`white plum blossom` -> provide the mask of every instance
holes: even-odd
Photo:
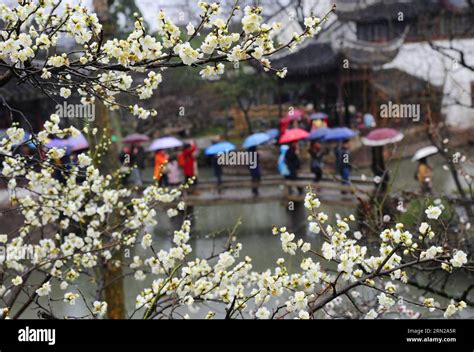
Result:
[[[67,99],[68,98],[71,96],[72,91],[68,88],[62,87],[60,90],[60,96]]]
[[[18,286],[22,284],[23,282],[23,280],[21,276],[16,276],[16,277],[12,279],[12,283],[14,286]]]
[[[301,310],[298,314],[298,318],[302,320],[308,320],[310,317],[309,313],[307,311]]]
[[[76,300],[80,297],[79,294],[76,294],[74,293],[69,292],[64,295],[64,299],[63,300],[71,305],[75,305]]]
[[[378,313],[373,309],[372,309],[365,315],[365,319],[376,319],[378,317]]]
[[[460,302],[456,304],[454,301],[451,301],[451,302],[447,307],[444,313],[444,317],[447,318],[451,317],[452,316],[458,312],[461,311],[467,307],[467,305],[464,301],[460,301]]]
[[[309,231],[315,233],[315,234],[319,234],[321,230],[317,222],[310,222],[309,225]]]
[[[442,212],[441,208],[438,206],[434,206],[430,205],[425,211],[426,215],[427,215],[428,219],[438,219]]]
[[[378,295],[378,302],[380,306],[386,309],[390,308],[391,307],[395,304],[395,300],[391,297],[385,294],[386,293],[382,293]]]
[[[49,281],[45,283],[44,283],[40,288],[36,290],[37,295],[41,297],[44,296],[49,295],[51,291],[51,285]]]
[[[467,263],[467,254],[460,250],[457,250],[450,262],[453,267],[461,267],[465,264]]]
[[[268,319],[270,316],[270,312],[266,307],[262,307],[258,309],[255,315],[257,319]]]
[[[107,304],[106,302],[96,301],[94,302],[93,303],[93,307],[92,311],[95,316],[101,317],[105,316],[105,315],[107,311]]]
[[[152,235],[150,234],[145,234],[142,239],[141,246],[145,249],[149,248],[152,244],[153,240],[152,239]]]
[[[198,51],[192,48],[190,43],[188,42],[180,45],[175,48],[175,52],[177,52],[179,56],[182,60],[185,65],[191,65],[198,61],[201,55],[200,55]]]

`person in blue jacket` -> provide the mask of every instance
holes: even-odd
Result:
[[[281,145],[280,148],[280,154],[278,160],[278,170],[281,175],[285,177],[289,176],[290,173],[285,161],[285,157],[287,150],[288,152],[289,146],[287,145]]]

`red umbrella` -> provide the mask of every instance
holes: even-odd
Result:
[[[369,146],[382,146],[388,144],[395,143],[400,141],[404,138],[404,134],[394,129],[388,128],[379,128],[371,131],[367,136],[362,138],[362,144]]]
[[[282,136],[279,141],[280,144],[288,143],[296,141],[307,138],[310,134],[308,132],[302,129],[298,128],[293,128],[295,129],[290,129],[285,132]]]
[[[142,134],[134,133],[125,137],[122,142],[125,143],[131,144],[138,143],[145,143],[150,141],[150,138],[147,136]]]

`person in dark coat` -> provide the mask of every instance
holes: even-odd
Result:
[[[291,143],[288,150],[285,155],[285,162],[287,166],[289,171],[289,175],[285,177],[287,178],[285,179],[292,180],[297,180],[298,178],[297,173],[300,168],[300,160],[297,152],[298,144],[297,142],[292,142],[294,143]],[[303,191],[302,187],[298,187],[298,190],[301,195]],[[290,188],[290,194],[291,192],[291,186]]]
[[[145,152],[143,147],[139,145],[132,145],[131,156],[131,163],[132,165],[131,176],[133,184],[139,186],[143,185],[142,171],[145,167]]]
[[[214,174],[215,178],[216,176],[217,182],[218,192],[221,193],[221,189],[220,187],[222,183],[222,172],[223,174],[222,166],[219,162],[219,156],[217,155],[213,155],[211,161]]]
[[[336,155],[336,168],[341,177],[343,185],[350,185],[350,175],[352,170],[350,150],[350,140],[344,140],[341,146],[336,147],[335,153]]]
[[[251,177],[252,183],[252,192],[254,196],[258,196],[259,195],[259,191],[258,187],[261,180],[261,171],[259,163],[259,155],[256,147],[252,147],[248,149],[249,154],[250,153],[254,153],[255,155],[255,164],[251,165],[249,165],[249,169]]]
[[[319,182],[322,178],[323,172],[322,173],[323,162],[323,158],[326,153],[323,149],[322,151],[321,144],[318,142],[320,141],[316,141],[311,144],[309,151],[311,158],[311,163],[310,165],[311,171],[315,176],[314,180],[315,182]]]
[[[374,176],[379,178],[380,182],[376,186],[376,192],[385,193],[387,190],[389,179],[389,173],[385,166],[384,155],[384,147],[382,146],[372,147],[372,162],[371,166]]]

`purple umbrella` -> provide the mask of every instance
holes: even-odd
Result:
[[[326,113],[322,112],[317,112],[312,114],[311,113],[310,118],[311,120],[322,119],[328,119],[328,115]]]
[[[71,152],[79,151],[81,150],[88,149],[89,145],[85,136],[81,133],[79,136],[75,137],[70,137],[65,141],[67,141],[67,145],[71,147]]]
[[[154,140],[153,142],[148,149],[148,151],[154,151],[166,149],[170,149],[183,146],[183,144],[181,141],[174,137],[164,137]]]
[[[51,149],[52,148],[56,148],[60,149],[68,147],[67,140],[59,139],[52,139],[51,141],[46,144],[46,147]]]
[[[307,139],[310,140],[318,140],[323,139],[330,129],[328,128],[321,127],[311,132]]]
[[[53,139],[45,145],[47,148],[52,149],[50,148],[66,149],[67,153],[69,154],[73,152],[83,150],[89,147],[88,143],[84,135],[81,134],[77,137],[70,137],[66,139]]]

